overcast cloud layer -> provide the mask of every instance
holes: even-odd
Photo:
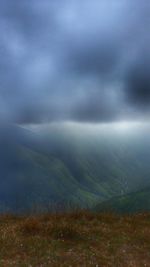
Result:
[[[0,118],[11,122],[26,123],[38,123],[65,120],[88,122],[106,122],[122,120],[136,120],[149,119],[150,111],[150,2],[145,0],[73,0],[44,0],[0,0]]]

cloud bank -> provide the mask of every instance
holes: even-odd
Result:
[[[11,1],[7,0],[1,0],[0,5],[0,118],[14,123],[27,124],[42,123],[56,121],[103,122],[110,122],[124,120],[136,120],[149,119],[150,111],[150,34],[150,1],[130,0],[105,0],[100,1],[94,0],[73,1],[69,0],[54,1],[18,0]]]

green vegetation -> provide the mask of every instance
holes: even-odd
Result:
[[[1,175],[0,198],[0,212],[12,212],[19,213],[39,211],[45,212],[57,208],[61,209],[72,207],[93,207],[98,203],[108,200],[113,197],[120,195],[124,195],[131,192],[140,190],[150,186],[150,167],[149,169],[150,147],[146,138],[134,135],[134,136],[123,137],[111,134],[87,134],[78,132],[74,133],[62,131],[51,131],[46,137],[42,136],[37,140],[36,134],[30,133],[23,135],[19,134],[20,141],[15,140],[11,143],[11,139],[0,140],[0,165]]]
[[[139,267],[150,266],[150,230],[150,213],[143,213],[132,216],[121,216],[108,213],[92,213],[85,211],[77,211],[72,213],[52,214],[48,214],[37,216],[25,217],[19,217],[8,215],[0,216],[0,266],[4,267],[8,267],[12,266],[17,267],[25,267],[30,266],[35,267],[39,266],[44,267],[66,267],[70,266],[74,267],[79,266],[96,267]]]
[[[150,188],[146,188],[145,190],[142,190],[138,192],[132,193],[118,197],[113,198],[110,200],[96,205],[95,210],[100,211],[109,211],[123,213],[132,213],[139,212],[150,211]]]

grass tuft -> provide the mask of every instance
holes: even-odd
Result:
[[[20,226],[20,231],[25,235],[39,235],[43,229],[42,226],[42,225],[38,219],[39,218],[32,217],[28,217],[30,218],[24,219],[26,220],[22,222]]]
[[[56,223],[56,224],[48,228],[48,231],[52,238],[56,239],[69,240],[80,240],[81,238],[81,236],[76,226],[72,224],[68,223]]]

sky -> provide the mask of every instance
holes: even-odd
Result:
[[[58,0],[0,0],[0,120],[14,123],[31,125],[68,121],[80,123],[108,123],[124,121],[149,121],[150,115],[150,2],[145,0]]]

